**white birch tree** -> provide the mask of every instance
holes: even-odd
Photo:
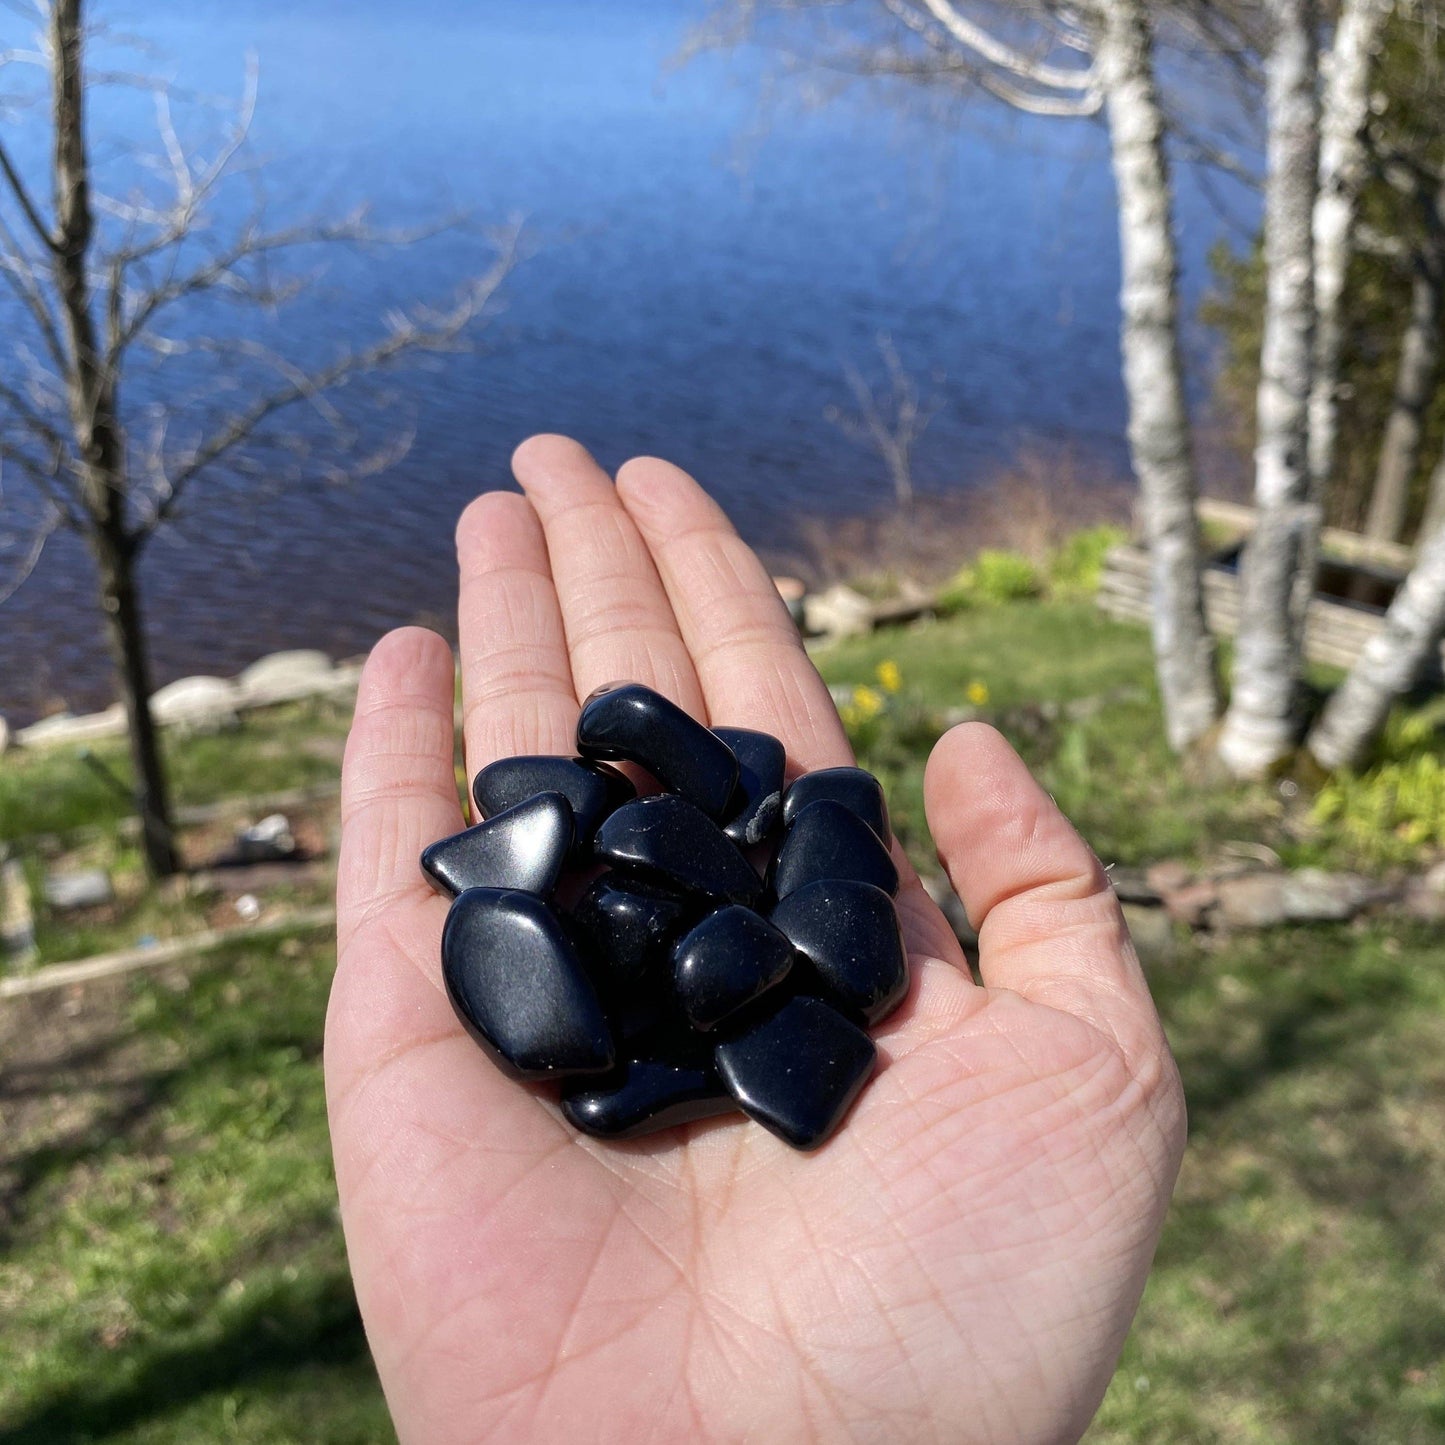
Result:
[[[1267,172],[1265,202],[1266,303],[1258,400],[1255,469],[1256,522],[1241,568],[1241,615],[1230,704],[1219,739],[1219,756],[1236,776],[1261,776],[1292,752],[1296,742],[1306,606],[1312,589],[1312,575],[1301,585],[1303,570],[1312,573],[1313,541],[1319,526],[1319,504],[1312,489],[1308,446],[1315,317],[1313,261],[1313,219],[1319,156],[1318,15],[1314,0],[1268,0],[1272,31],[1267,59]]]
[[[1385,723],[1393,703],[1413,686],[1445,635],[1445,526],[1442,522],[1422,541],[1414,567],[1387,611],[1382,630],[1367,642],[1345,682],[1333,693],[1306,741],[1307,751],[1326,771],[1359,764],[1366,760]],[[1439,468],[1445,473],[1444,455]]]
[[[1373,67],[1385,25],[1393,9],[1395,0],[1343,0],[1325,67],[1320,126],[1319,190],[1313,213],[1316,324],[1315,365],[1309,408],[1310,468],[1315,495],[1323,502],[1334,472],[1343,332],[1343,303],[1361,192],[1370,171],[1366,132],[1370,114]]]
[[[954,0],[870,0],[840,7],[831,0],[733,0],[719,11],[744,23],[723,29],[724,43],[736,43],[763,12],[832,14],[840,9],[869,16],[876,28],[809,35],[800,54],[804,62],[853,74],[911,79],[983,93],[1026,113],[1063,118],[1106,117],[1119,202],[1121,335],[1131,457],[1140,492],[1140,512],[1151,553],[1153,639],[1167,735],[1179,751],[1198,741],[1217,720],[1220,702],[1213,641],[1205,621],[1201,576],[1201,546],[1196,515],[1197,483],[1178,341],[1178,265],[1163,114],[1155,74],[1155,44],[1148,0],[1096,0],[1066,8],[1041,1],[1005,7],[969,6]]]

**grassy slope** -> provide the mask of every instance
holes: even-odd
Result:
[[[332,1194],[320,1084],[319,1039],[331,959],[325,939],[236,951],[193,974],[133,979],[8,1008],[0,1022],[0,1442],[377,1441],[389,1434],[350,1295]],[[1437,936],[1380,923],[1366,929],[1279,932],[1212,950],[1191,942],[1154,982],[1192,1099],[1192,1149],[1142,1313],[1091,1440],[1426,1442],[1445,1430],[1445,992]],[[1215,838],[1280,838],[1276,804],[1246,791],[1189,788],[1170,774],[1156,737],[1145,635],[1100,620],[1088,606],[1025,604],[847,645],[821,659],[832,682],[870,682],[884,657],[897,661],[905,684],[882,722],[864,726],[869,756],[889,773],[898,820],[920,857],[927,851],[917,784],[919,749],[972,682],[986,684],[993,712],[1106,857],[1129,860],[1196,851]],[[184,800],[314,780],[310,766],[287,760],[287,729],[337,726],[305,717],[251,724],[240,738],[180,743],[176,770]],[[72,758],[0,766],[0,823],[85,816],[88,783]],[[1048,707],[1104,698],[1064,716]]]

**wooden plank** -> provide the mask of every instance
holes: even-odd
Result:
[[[154,944],[41,968],[31,973],[0,978],[0,1000],[28,995],[199,957],[230,943],[242,943],[290,932],[334,927],[335,908],[317,907],[287,913],[272,920],[230,930],[206,930]]]

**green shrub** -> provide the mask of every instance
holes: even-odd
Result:
[[[1362,773],[1340,773],[1330,778],[1317,795],[1313,811],[1315,821],[1337,831],[1347,843],[1374,862],[1407,861],[1426,848],[1445,846],[1445,760],[1438,742],[1439,708],[1428,708],[1420,712],[1393,719],[1384,739],[1381,761]]]
[[[973,563],[959,572],[941,591],[937,600],[937,611],[948,616],[975,604],[1000,604],[1039,596],[1043,590],[1039,574],[1033,563],[1019,553],[986,548],[978,554]]]
[[[1089,596],[1097,592],[1106,554],[1112,549],[1128,540],[1128,530],[1112,524],[1100,524],[1074,533],[1057,549],[1050,563],[1050,588],[1055,594],[1069,596]]]

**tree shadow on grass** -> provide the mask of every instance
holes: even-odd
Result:
[[[0,1445],[78,1445],[115,1436],[138,1424],[167,1416],[212,1393],[282,1388],[287,1377],[318,1370],[341,1371],[354,1380],[352,1395],[364,1380],[375,1388],[366,1342],[350,1282],[342,1271],[288,1284],[280,1283],[226,1309],[225,1328],[205,1339],[186,1343],[162,1343],[132,1352],[107,1355],[84,1385],[62,1390],[32,1405],[22,1418],[0,1422]]]

